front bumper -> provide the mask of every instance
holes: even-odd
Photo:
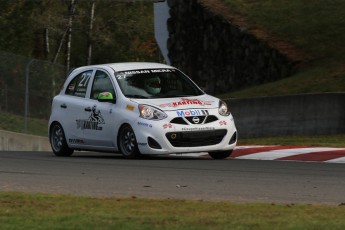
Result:
[[[225,117],[215,113],[214,114],[210,113],[209,116],[213,118],[208,123],[196,124],[192,124],[187,121],[192,119],[191,118],[185,119],[188,124],[181,124],[182,122],[170,118],[174,115],[172,111],[172,115],[168,113],[168,118],[160,121],[152,121],[139,118],[135,121],[133,129],[135,133],[139,149],[142,154],[165,154],[180,153],[203,152],[211,152],[231,150],[235,148],[237,141],[237,132],[232,115]]]

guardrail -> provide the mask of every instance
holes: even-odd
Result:
[[[239,134],[239,138],[264,137],[296,135],[314,135],[345,134],[345,93],[321,93],[319,94],[310,94],[294,95],[274,97],[265,97],[241,99],[232,99],[224,100],[229,103]],[[51,151],[51,149],[48,138],[0,130],[0,150],[11,151]]]
[[[234,117],[239,134],[239,138],[268,137],[294,135],[316,135],[345,134],[345,93],[320,93],[318,94],[306,94],[271,97],[264,97],[241,99],[231,99],[225,100],[230,104],[230,109]]]

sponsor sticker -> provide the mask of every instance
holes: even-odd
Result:
[[[167,123],[169,124],[164,124],[163,127],[165,129],[170,128],[168,129],[173,128],[173,125],[171,123]]]
[[[135,70],[119,72],[116,76],[117,79],[120,80],[132,77],[133,76],[139,74],[143,74],[158,73],[162,73],[175,72],[175,70],[173,69],[143,69],[141,70]]]
[[[153,127],[152,124],[150,124],[142,122],[138,122],[136,123],[140,126],[149,127],[147,128],[152,128]]]
[[[69,139],[69,143],[76,144],[84,144],[84,140],[80,139]]]
[[[126,107],[126,109],[130,111],[134,111],[134,106],[132,105],[127,104]]]
[[[219,121],[219,123],[221,126],[226,125],[227,125],[227,122],[223,120],[224,121]]]
[[[213,101],[204,101],[197,99],[193,99],[181,98],[181,100],[176,102],[166,103],[167,104],[162,104],[159,106],[163,108],[166,107],[177,107],[187,105],[199,105],[203,106],[212,105]]]
[[[177,113],[177,116],[181,117],[198,116],[204,116],[208,115],[208,111],[206,110],[200,110],[195,109],[191,110],[179,110],[175,113]]]
[[[215,130],[215,128],[213,127],[200,127],[202,128],[196,127],[192,127],[194,128],[182,128],[182,131],[198,131],[211,130]]]
[[[96,105],[94,105],[91,111],[91,113],[88,119],[80,119],[76,120],[77,125],[77,129],[79,129],[79,128],[83,130],[85,129],[96,130],[101,130],[104,128],[98,125],[103,124],[105,124],[105,122],[101,114],[100,110],[98,110],[96,109]]]

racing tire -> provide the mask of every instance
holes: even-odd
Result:
[[[130,125],[125,125],[120,129],[119,133],[118,140],[119,149],[122,154],[124,158],[129,159],[133,159],[141,157],[140,150],[139,152],[138,145],[136,139],[135,134],[133,130]]]
[[[64,132],[63,128],[62,127],[59,123],[53,123],[50,130],[49,137],[51,146],[53,151],[56,156],[60,156],[67,157],[72,155],[74,151],[74,150],[68,147]]]
[[[210,157],[211,156],[214,159],[224,159],[228,157],[232,154],[232,150],[227,150],[227,151],[211,152],[208,153]]]

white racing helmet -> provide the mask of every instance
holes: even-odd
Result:
[[[145,79],[145,89],[148,93],[152,94],[156,94],[160,93],[161,89],[161,82],[159,77],[150,77],[152,78]]]

